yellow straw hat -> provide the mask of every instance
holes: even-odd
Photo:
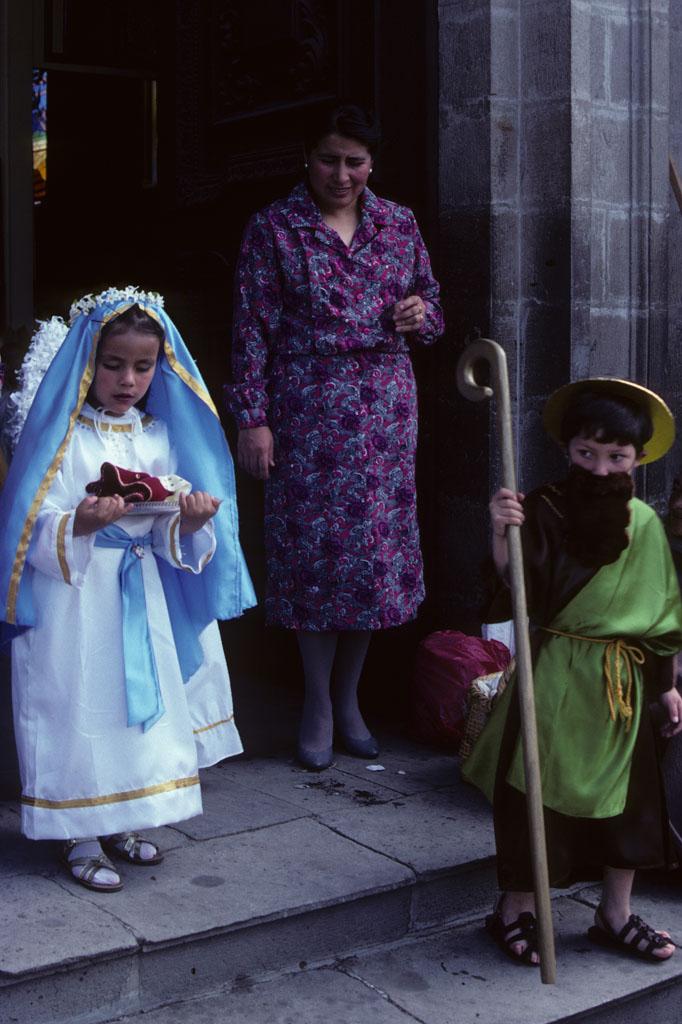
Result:
[[[647,411],[652,421],[653,431],[651,438],[645,443],[645,453],[640,460],[640,464],[651,463],[662,457],[671,447],[675,438],[675,423],[673,415],[666,403],[656,393],[641,385],[630,381],[616,378],[600,377],[575,381],[560,388],[551,395],[544,408],[543,421],[545,428],[552,438],[563,445],[561,433],[564,415],[569,404],[580,394],[587,391],[597,394],[617,398],[622,398]]]

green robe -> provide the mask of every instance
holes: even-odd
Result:
[[[570,817],[607,818],[622,813],[627,795],[633,751],[645,698],[641,666],[632,659],[632,725],[617,713],[614,721],[610,711],[604,667],[605,644],[545,633],[534,667],[535,698],[544,805]],[[682,601],[664,529],[656,513],[638,499],[631,499],[630,543],[615,563],[599,568],[545,625],[564,633],[609,640],[618,638],[658,656],[671,656],[682,648]],[[462,776],[478,786],[492,800],[500,745],[513,689],[513,684],[502,694],[475,748],[462,769]],[[525,793],[521,744],[518,740],[506,782]],[[623,655],[609,658],[613,677],[618,660],[625,675]]]

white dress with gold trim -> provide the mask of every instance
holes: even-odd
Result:
[[[15,727],[22,782],[22,831],[32,839],[60,839],[99,835],[163,825],[202,813],[198,770],[243,750],[234,721],[230,684],[217,623],[209,624],[200,637],[205,662],[186,685],[182,679],[162,585],[154,556],[148,548],[142,564],[149,630],[166,713],[145,733],[140,725],[128,727],[122,641],[121,597],[117,571],[123,551],[94,545],[95,534],[73,538],[73,512],[85,495],[85,484],[99,477],[101,463],[107,461],[157,476],[175,472],[165,423],[147,416],[135,426],[135,417],[102,417],[95,429],[96,412],[86,405],[82,410],[62,464],[40,512],[28,556],[37,622],[12,642],[12,674]],[[152,533],[152,552],[183,571],[200,572],[216,550],[212,525],[180,538],[175,514],[153,516],[127,516],[117,521],[132,537]]]

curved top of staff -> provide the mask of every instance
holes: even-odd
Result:
[[[457,366],[457,377],[458,389],[463,396],[473,401],[480,401],[491,398],[493,394],[493,387],[478,382],[475,375],[476,367],[486,363],[491,373],[492,383],[499,386],[506,367],[506,355],[503,347],[496,342],[489,339],[480,338],[467,345],[460,355]]]

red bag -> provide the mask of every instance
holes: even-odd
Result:
[[[421,642],[417,650],[412,696],[415,732],[419,739],[431,743],[445,745],[456,748],[463,735],[467,709],[467,698],[470,685],[477,677],[500,671],[507,667],[511,656],[507,647],[499,641],[470,636],[458,631],[446,630],[432,633]]]

